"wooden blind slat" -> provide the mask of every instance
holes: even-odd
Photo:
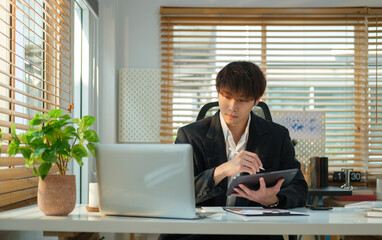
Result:
[[[20,179],[8,181],[1,181],[0,184],[0,195],[6,193],[8,193],[23,190],[23,189],[36,188],[38,184],[38,178],[36,177],[31,177],[33,178]]]
[[[29,199],[34,198],[37,196],[37,188],[31,188],[33,189],[28,189],[20,191],[13,192],[5,194],[1,194],[0,197],[0,207],[2,207],[8,205],[25,200]]]
[[[0,107],[0,113],[5,114],[10,116],[14,116],[26,119],[27,120],[29,120],[33,119],[34,116],[33,116],[19,112],[14,111]]]
[[[32,177],[37,178],[33,175],[33,171],[32,168],[20,167],[16,167],[18,168],[14,168],[0,169],[0,182],[3,181],[10,181],[10,180],[26,178]],[[53,165],[51,169],[50,173],[54,173],[58,172],[58,170],[57,166]]]
[[[361,15],[380,10],[380,8],[354,7],[332,7],[328,8],[324,7],[312,8],[301,7],[285,8],[228,8],[188,7],[177,7],[161,6],[160,11],[162,15],[167,17],[171,15],[178,15],[187,16],[188,14],[197,15],[206,15],[214,17],[213,13],[220,16],[229,15],[254,15],[258,14],[262,16],[268,16],[285,14],[298,15],[327,15],[332,14],[336,15],[343,14]]]
[[[2,95],[0,95],[0,100],[3,100],[7,102],[11,103],[15,105],[19,105],[27,108],[31,110],[34,110],[38,112],[49,112],[49,110],[33,105],[16,100],[12,99],[13,98],[6,97]]]
[[[0,160],[0,167],[7,167],[24,166],[25,164],[25,159],[22,157],[1,157]],[[1,181],[0,183],[1,185]],[[0,188],[1,190],[1,186]]]

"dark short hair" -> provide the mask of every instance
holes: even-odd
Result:
[[[266,80],[263,73],[259,67],[255,64],[250,62],[244,61],[235,61],[237,62],[232,62],[227,65],[217,74],[216,81],[216,88],[219,93],[227,92],[236,99],[257,100],[264,94],[266,86]]]

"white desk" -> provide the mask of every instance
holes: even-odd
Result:
[[[278,216],[244,217],[230,213],[218,213],[204,219],[194,220],[181,220],[127,217],[107,216],[103,216],[99,213],[88,213],[83,205],[78,205],[74,211],[67,217],[60,217],[46,216],[40,212],[37,206],[32,206],[4,212],[0,212],[0,231],[43,231],[74,232],[102,232],[123,233],[127,232],[136,233],[151,233],[206,234],[238,234],[293,235],[382,235],[382,218],[366,218],[363,210],[357,209],[353,209],[335,208],[330,211],[314,211],[302,208],[293,210],[307,212],[310,216]]]

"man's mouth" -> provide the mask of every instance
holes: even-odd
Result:
[[[229,119],[233,119],[237,118],[237,116],[229,114],[226,114],[226,115]]]

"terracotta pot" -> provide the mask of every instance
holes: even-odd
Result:
[[[75,175],[47,175],[43,181],[40,177],[38,185],[38,192],[37,197],[38,205],[40,209],[45,215],[52,216],[66,216],[73,211],[76,203],[76,188]]]

